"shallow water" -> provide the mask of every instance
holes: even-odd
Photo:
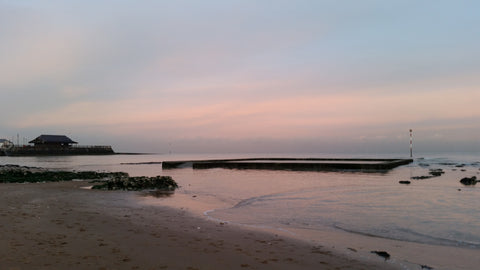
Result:
[[[465,187],[459,183],[459,179],[466,176],[478,175],[479,170],[478,166],[465,166],[463,171],[452,171],[451,166],[435,166],[447,172],[442,176],[424,180],[412,180],[410,185],[400,185],[398,180],[409,180],[411,175],[428,175],[428,169],[419,168],[416,163],[381,174],[343,172],[308,172],[237,170],[227,170],[217,169],[197,172],[192,171],[190,176],[180,174],[176,177],[183,185],[188,184],[184,192],[194,193],[198,196],[214,196],[222,200],[231,201],[231,207],[207,212],[210,217],[223,221],[256,226],[268,226],[285,229],[298,228],[313,230],[329,227],[365,235],[431,244],[459,246],[478,249],[480,245],[480,219],[476,202],[480,195],[480,189],[475,187]]]
[[[162,170],[160,164],[139,164],[149,162],[160,162],[164,160],[180,160],[252,157],[252,155],[225,155],[221,156],[201,155],[116,155],[112,156],[40,157],[0,157],[0,164],[15,164],[53,168],[85,170],[125,171],[133,175],[171,175],[181,187],[174,196],[158,199],[171,201],[180,200],[181,196],[193,198],[192,203],[210,218],[222,221],[262,228],[274,228],[285,231],[307,230],[311,232],[324,230],[343,231],[366,236],[443,246],[450,246],[476,250],[480,250],[480,216],[478,212],[478,204],[480,196],[480,184],[476,186],[463,186],[459,181],[462,177],[480,176],[480,156],[454,155],[417,158],[414,163],[396,168],[386,172],[368,173],[356,172],[318,172],[296,171],[242,170],[216,169],[196,170],[190,168]],[[411,180],[412,176],[420,176],[429,175],[429,169],[441,169],[446,173],[441,176],[423,180]],[[410,180],[410,185],[399,184],[399,180]],[[307,155],[287,156],[290,157],[326,157]]]

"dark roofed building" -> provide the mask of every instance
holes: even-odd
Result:
[[[40,136],[33,140],[28,143],[32,143],[36,146],[49,146],[66,147],[70,146],[72,144],[77,144],[77,143],[66,136],[64,135],[40,135]]]
[[[72,144],[79,144],[68,137],[64,135],[41,135],[28,143],[35,145],[22,145],[14,146],[12,143],[11,147],[1,147],[0,155],[15,156],[35,156],[76,155],[104,155],[115,154],[111,146],[101,145],[91,145],[77,146],[73,147]]]

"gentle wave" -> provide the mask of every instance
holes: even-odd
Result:
[[[449,239],[421,233],[408,229],[409,228],[395,227],[389,228],[389,231],[381,231],[373,229],[367,230],[368,229],[362,230],[358,228],[348,228],[349,225],[343,224],[334,224],[333,227],[341,230],[346,232],[358,234],[370,237],[382,238],[394,240],[414,242],[426,244],[438,245],[451,246],[462,247],[467,248],[480,249],[480,242],[464,241]]]

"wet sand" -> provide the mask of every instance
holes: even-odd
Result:
[[[138,203],[138,192],[104,191],[80,189],[90,184],[81,181],[69,182],[22,184],[0,184],[0,264],[3,269],[212,269],[392,269],[392,265],[385,262],[362,261],[337,254],[329,249],[274,234],[243,229],[229,224],[224,224],[196,217],[189,213],[167,207],[151,206]]]

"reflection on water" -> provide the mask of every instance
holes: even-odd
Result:
[[[140,192],[141,196],[151,196],[157,198],[163,198],[173,196],[175,192],[174,191],[160,190],[150,190],[152,191],[148,191]]]

